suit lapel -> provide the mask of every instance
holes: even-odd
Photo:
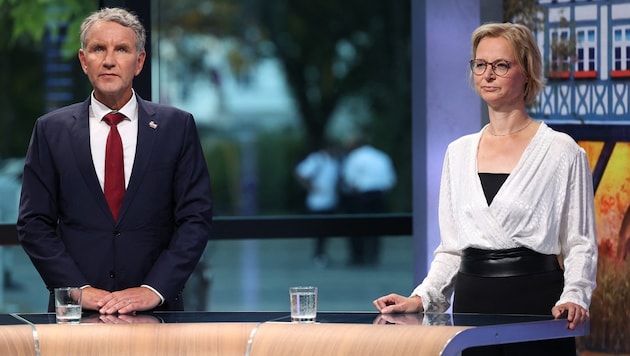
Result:
[[[105,214],[111,216],[111,214],[96,174],[90,147],[89,118],[89,107],[90,99],[88,98],[73,114],[73,121],[69,129],[71,134],[72,140],[73,154],[77,163],[78,168],[84,180],[86,185],[99,206]]]
[[[138,102],[138,134],[136,152],[132,171],[120,214],[119,220],[125,215],[127,208],[134,198],[143,179],[150,161],[159,128],[157,124],[158,122],[156,113],[152,108],[147,105],[145,101],[136,94]]]

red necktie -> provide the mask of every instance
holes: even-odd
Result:
[[[104,116],[103,121],[107,123],[110,127],[110,131],[108,135],[106,144],[105,165],[104,194],[115,220],[117,220],[125,193],[125,188],[124,165],[122,140],[117,129],[117,124],[124,120],[125,116],[117,112],[112,112]]]

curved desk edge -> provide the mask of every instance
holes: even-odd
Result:
[[[588,322],[573,330],[567,329],[567,319],[552,320],[537,321],[513,324],[505,324],[473,327],[463,330],[456,335],[445,346],[440,355],[445,356],[457,355],[462,351],[467,348],[478,346],[494,345],[521,342],[574,337],[589,335],[589,324]]]
[[[248,356],[265,356],[270,355],[279,356],[320,355],[365,355],[369,356],[398,355],[436,356],[452,338],[459,333],[471,327],[447,326],[400,325],[335,324],[300,324],[280,322],[266,322],[258,328]]]

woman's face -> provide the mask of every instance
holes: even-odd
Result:
[[[492,107],[497,109],[516,106],[525,106],[524,99],[525,87],[527,80],[522,70],[515,60],[515,57],[511,47],[506,39],[502,37],[485,37],[478,44],[475,55],[475,60],[482,61],[489,63],[498,63],[501,61],[505,61],[509,62],[509,69],[506,74],[500,76],[494,73],[492,66],[488,64],[483,74],[479,75],[473,74],[475,88],[483,100]]]

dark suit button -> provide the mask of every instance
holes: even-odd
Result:
[[[115,230],[114,233],[114,237],[120,237],[121,235],[121,231],[117,230]]]
[[[115,272],[114,271],[110,271],[109,275],[111,279],[112,278],[115,278]]]

